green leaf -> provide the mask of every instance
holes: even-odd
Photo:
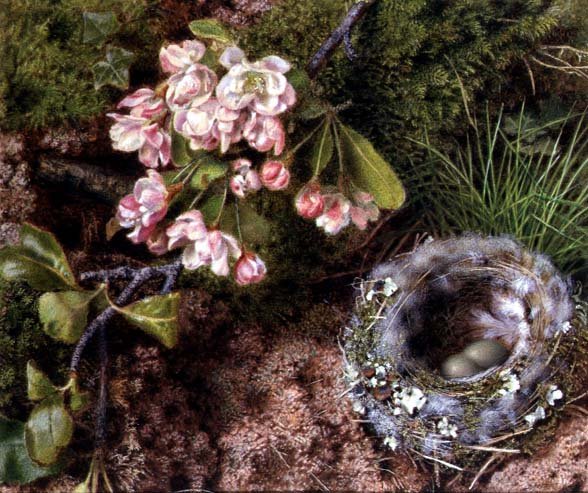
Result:
[[[35,464],[30,458],[25,445],[24,436],[24,423],[0,416],[0,484],[24,484],[32,482],[40,478],[58,473],[60,467],[56,464],[50,468],[42,468]]]
[[[384,160],[367,139],[352,129],[339,122],[338,127],[340,131],[341,150],[346,169],[353,183],[358,189],[370,193],[374,198],[376,204],[381,208],[394,210],[400,208],[405,201],[406,195],[403,185],[389,164]]]
[[[171,157],[174,164],[179,167],[183,167],[191,163],[194,159],[191,155],[189,151],[189,147],[188,140],[175,130],[173,123],[171,126]]]
[[[94,74],[94,84],[96,91],[102,87],[108,85],[121,89],[127,89],[129,85],[129,67],[134,57],[134,53],[119,47],[112,47],[106,52],[106,61],[101,61],[93,65],[92,69]]]
[[[90,305],[100,295],[104,296],[104,289],[100,288],[95,291],[77,291],[55,292],[46,293],[39,298],[39,316],[45,333],[55,339],[70,344],[76,343],[81,336],[86,326]],[[100,306],[104,306],[103,302]]]
[[[271,226],[268,220],[256,212],[255,209],[245,202],[239,202],[238,205],[240,230],[243,241],[250,245],[259,245],[268,241],[271,234]],[[239,232],[237,226],[237,222],[236,211],[234,207],[228,207],[224,212],[221,218],[220,225],[221,229],[230,233],[239,239]]]
[[[200,190],[206,189],[212,181],[222,177],[225,175],[229,167],[228,163],[218,160],[208,154],[205,158],[200,159],[198,167],[191,179],[190,185],[194,188]]]
[[[24,224],[21,229],[20,238],[20,246],[6,247],[0,250],[0,276],[9,281],[26,281],[32,288],[44,291],[64,289],[79,289],[68,262],[62,249],[53,235],[29,224]]]
[[[212,225],[219,215],[224,202],[223,195],[214,195],[203,202],[199,209],[203,215],[204,218],[207,225]]]
[[[231,44],[233,41],[230,33],[218,20],[210,18],[211,19],[201,19],[193,21],[189,25],[191,32],[197,37],[203,39],[208,39],[225,44]]]
[[[323,126],[320,130],[317,138],[314,144],[311,155],[311,164],[313,171],[313,176],[319,176],[331,160],[333,155],[334,148],[334,144],[331,127],[331,121],[327,118]]]
[[[158,295],[149,297],[124,307],[125,308],[116,308],[124,317],[128,321],[156,339],[168,348],[172,348],[177,344],[178,336],[178,314],[180,298],[180,293],[171,293],[166,295]]]
[[[41,465],[49,465],[56,462],[62,450],[70,443],[74,428],[74,423],[72,418],[65,408],[62,394],[56,394],[45,399],[34,408],[25,426],[25,443],[30,456],[34,461]]]
[[[113,12],[106,12],[102,13],[92,12],[83,12],[83,42],[87,44],[94,44],[99,46],[103,44],[110,35],[118,30],[119,26],[118,20]]]
[[[58,392],[58,390],[52,383],[45,373],[38,369],[32,360],[27,363],[27,394],[29,399],[33,401],[39,401]]]
[[[91,400],[91,396],[90,392],[81,390],[77,381],[75,378],[71,380],[71,385],[69,389],[70,394],[69,397],[69,407],[74,413],[83,411],[88,408]]]

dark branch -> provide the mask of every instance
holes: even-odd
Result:
[[[130,279],[129,283],[115,301],[116,306],[122,307],[128,304],[138,289],[148,281],[156,277],[163,276],[165,280],[160,294],[167,294],[172,290],[182,269],[181,259],[168,264],[141,268],[121,267],[116,269],[86,272],[79,276],[82,281],[95,281],[108,282],[112,279]],[[70,371],[76,372],[80,362],[83,351],[96,332],[106,327],[117,312],[115,308],[109,306],[89,324],[77,344],[71,359]]]
[[[350,32],[353,27],[363,16],[367,10],[376,0],[359,0],[350,8],[346,16],[341,23],[325,41],[316,53],[312,58],[307,67],[307,72],[311,78],[316,77],[323,66],[330,59],[337,48],[344,40],[345,36]]]

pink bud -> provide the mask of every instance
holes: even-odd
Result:
[[[257,283],[263,280],[267,272],[265,264],[258,255],[251,253],[245,252],[238,260],[235,266],[235,270],[234,274],[236,282],[240,285],[247,285]]]
[[[324,197],[324,210],[322,214],[316,218],[316,225],[330,235],[336,235],[344,228],[349,225],[350,219],[350,213],[351,205],[348,199],[341,193],[325,194]]]
[[[285,189],[288,186],[290,178],[290,173],[281,161],[268,161],[262,166],[260,179],[263,185],[271,191],[277,191]]]
[[[313,219],[321,215],[324,209],[324,199],[320,192],[320,185],[315,182],[308,184],[302,188],[295,199],[295,203],[298,214],[304,218],[309,219]]]

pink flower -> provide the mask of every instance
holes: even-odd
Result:
[[[268,161],[263,164],[260,177],[262,184],[271,191],[277,191],[285,189],[288,186],[290,178],[290,173],[281,161]]]
[[[265,264],[258,255],[247,252],[246,251],[238,260],[235,266],[234,276],[237,283],[242,286],[257,283],[263,280],[267,272]]]
[[[150,119],[163,115],[167,110],[164,100],[160,97],[156,96],[154,90],[147,88],[142,88],[127,96],[117,104],[117,108],[131,108],[130,115]]]
[[[187,69],[192,65],[199,61],[204,55],[206,49],[204,44],[196,40],[187,40],[178,45],[173,43],[167,47],[162,47],[159,54],[160,61],[163,71],[169,73],[176,73]]]
[[[374,199],[372,195],[368,193],[359,191],[359,192],[354,193],[355,206],[351,206],[350,213],[351,220],[359,230],[366,230],[368,222],[374,222],[378,220],[380,214],[380,210],[374,202]]]
[[[158,222],[166,216],[168,205],[168,192],[161,176],[155,170],[147,170],[148,177],[139,179],[135,184],[133,193],[126,196],[120,201],[116,217],[120,225],[124,228],[134,228],[132,232],[127,235],[134,243],[141,243],[146,241],[154,231]]]
[[[178,216],[173,224],[167,228],[166,233],[169,240],[168,247],[170,250],[187,245],[189,243],[207,240],[207,230],[202,213],[197,210],[190,210]]]
[[[316,218],[316,224],[318,228],[323,228],[326,233],[332,235],[336,235],[344,228],[350,224],[350,211],[351,205],[348,199],[341,193],[335,193],[333,194],[327,194],[323,196],[324,202],[324,210],[322,214]]]
[[[241,250],[237,241],[234,237],[218,230],[214,230],[208,233],[211,256],[211,269],[214,274],[221,276],[227,276],[229,273],[229,267],[228,262],[229,256],[236,259],[241,256]]]
[[[247,61],[243,51],[236,47],[228,47],[220,57],[221,64],[229,71],[218,84],[216,92],[218,98],[225,107],[235,110],[239,110],[250,106],[252,110],[262,115],[273,116],[282,113],[295,104],[296,96],[294,89],[283,74],[290,70],[290,64],[278,56],[268,56],[257,62],[251,63]]]
[[[139,160],[146,166],[152,168],[157,168],[160,162],[163,167],[170,162],[171,156],[171,138],[169,134],[160,129],[156,123],[143,128],[143,134],[145,138],[145,142],[139,151]]]
[[[257,171],[251,169],[251,161],[244,159],[238,159],[233,162],[232,168],[238,173],[232,177],[230,181],[230,185],[231,189],[236,196],[240,198],[244,198],[249,193],[259,190],[262,185]]]
[[[260,152],[266,152],[274,148],[274,155],[280,155],[284,149],[285,143],[285,132],[281,121],[275,117],[263,116],[251,111],[243,127],[243,136],[248,142],[250,146]]]
[[[168,239],[165,228],[158,226],[151,234],[146,240],[146,244],[150,252],[158,256],[163,255],[168,252]]]
[[[176,73],[169,78],[166,94],[166,101],[172,110],[178,110],[190,104],[194,106],[200,105],[209,99],[217,82],[217,76],[213,71],[204,65],[200,64],[194,64],[185,71]]]
[[[314,219],[321,215],[324,209],[325,202],[323,196],[320,192],[320,185],[314,181],[304,186],[297,195],[295,200],[295,204],[298,214],[304,218],[309,219]]]
[[[221,152],[226,152],[231,144],[241,141],[241,128],[242,118],[241,112],[225,109],[216,99],[212,98],[200,105],[193,105],[189,108],[176,112],[173,121],[174,127],[178,132],[190,140],[190,147],[195,150],[202,149],[213,150],[220,145]]]
[[[152,168],[156,168],[161,164],[163,167],[169,163],[171,156],[171,139],[168,133],[162,130],[157,123],[151,123],[150,120],[142,117],[121,115],[113,113],[107,114],[117,122],[110,128],[110,136],[113,143],[113,148],[120,151],[127,152],[139,151],[139,160],[146,166]]]
[[[167,229],[167,235],[169,239],[169,250],[179,247],[185,246],[182,256],[182,262],[186,269],[195,270],[202,266],[209,265],[216,275],[225,276],[229,274],[228,257],[238,258],[241,253],[237,240],[230,235],[217,230],[208,231],[201,212],[196,210],[191,210],[179,216],[174,224]]]

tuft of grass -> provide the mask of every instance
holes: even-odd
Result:
[[[581,115],[569,115],[536,125],[531,125],[523,107],[517,118],[503,118],[502,111],[493,123],[487,113],[484,125],[474,122],[472,131],[464,143],[449,151],[443,150],[431,144],[429,140],[418,142],[426,151],[425,163],[416,171],[419,193],[425,203],[431,223],[444,235],[467,231],[473,231],[491,235],[509,234],[515,237],[533,250],[548,254],[560,268],[572,273],[582,267],[582,261],[588,257],[588,127],[585,113]]]

